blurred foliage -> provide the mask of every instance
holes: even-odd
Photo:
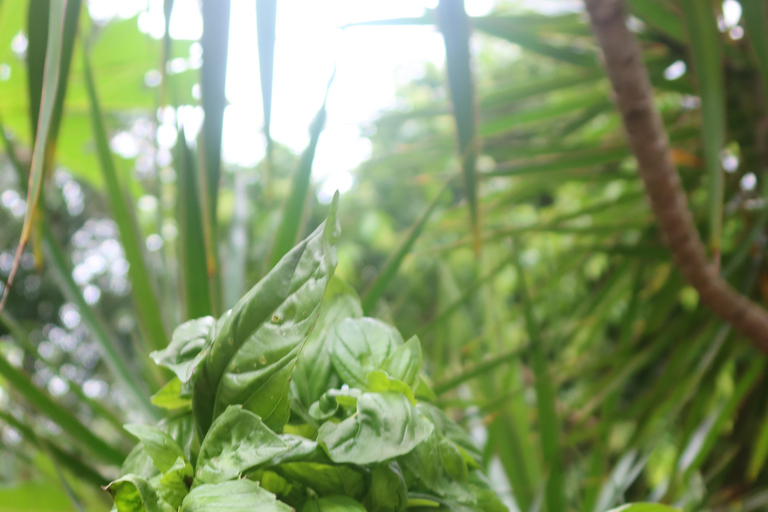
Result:
[[[629,501],[661,502],[692,510],[763,510],[768,502],[768,396],[764,357],[699,304],[696,292],[684,283],[661,239],[634,168],[584,14],[572,1],[549,13],[534,12],[518,3],[499,4],[491,15],[470,19],[479,151],[475,174],[481,253],[475,254],[465,182],[446,70],[426,64],[420,76],[397,90],[397,106],[361,129],[372,145],[371,158],[354,170],[355,184],[340,200],[339,275],[363,297],[421,218],[425,225],[374,303],[371,314],[396,325],[406,338],[418,333],[424,348],[424,366],[437,392],[436,403],[468,429],[485,456],[492,484],[509,506],[522,510],[602,512]],[[130,264],[121,244],[96,153],[83,61],[86,42],[120,184],[131,205],[153,292],[167,330],[189,318],[196,289],[185,266],[202,265],[181,254],[188,246],[202,247],[203,210],[181,209],[182,171],[205,180],[191,120],[199,103],[200,46],[191,41],[156,40],[138,29],[137,17],[94,22],[83,7],[71,66],[54,170],[45,178],[45,217],[66,261],[58,266],[33,236],[1,320],[0,354],[107,444],[123,452],[134,442],[121,423],[150,421],[130,390],[105,361],[103,348],[108,342],[147,397],[169,378],[147,360],[144,329],[135,307],[140,298],[126,276]],[[760,303],[768,296],[768,270],[765,263],[767,132],[765,1],[742,0],[745,16],[727,26],[719,1],[702,10],[716,26],[720,53],[702,51],[700,34],[693,39],[679,0],[630,0],[631,26],[640,39],[683,183],[701,234],[710,235],[715,211],[722,210],[721,271],[733,286]],[[117,466],[99,459],[51,418],[51,410],[35,410],[22,390],[4,384],[0,385],[0,510],[107,510],[110,497],[94,485],[116,477]],[[223,162],[219,187],[216,234],[223,308],[228,308],[267,271],[287,203],[302,168],[301,157],[275,141],[270,159],[247,169]],[[32,148],[25,53],[28,1],[6,0],[0,3],[0,118],[9,141],[0,157],[0,268],[4,281],[11,267],[26,205],[18,171],[28,169]],[[320,223],[327,212],[313,180],[308,187],[299,226],[302,238]],[[702,99],[719,94],[725,106],[723,126],[703,126]],[[438,11],[417,18],[377,21],[381,24],[437,25]],[[92,315],[77,307],[61,277],[70,274]],[[713,207],[710,184],[713,171],[723,180],[723,201]],[[704,141],[723,131],[719,164]],[[717,69],[725,87],[703,83]]]

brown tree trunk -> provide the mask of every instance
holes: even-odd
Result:
[[[719,274],[717,266],[709,260],[687,205],[687,200],[671,156],[668,139],[661,119],[653,103],[653,92],[637,38],[627,29],[625,10],[620,0],[585,0],[595,34],[603,52],[605,69],[612,84],[630,146],[637,160],[639,172],[645,184],[653,211],[678,267],[687,280],[699,293],[701,301],[740,332],[752,339],[763,352],[768,353],[768,312],[734,290]]]

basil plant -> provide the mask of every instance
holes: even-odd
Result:
[[[152,354],[153,359],[177,376],[153,397],[154,404],[175,411],[157,426],[129,425],[125,427],[140,440],[123,465],[120,478],[107,485],[118,512],[189,512],[208,511],[396,512],[405,510],[506,511],[483,476],[481,454],[466,433],[431,403],[435,397],[421,373],[422,353],[417,337],[404,341],[397,329],[376,319],[363,317],[360,303],[353,290],[333,276],[336,263],[335,244],[339,234],[335,199],[326,222],[283,257],[276,266],[228,312],[218,319],[207,317],[188,321],[177,328],[167,349]]]

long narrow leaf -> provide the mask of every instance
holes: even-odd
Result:
[[[203,30],[201,41],[203,52],[203,62],[201,70],[201,101],[205,115],[202,130],[200,180],[207,267],[212,308],[215,314],[221,313],[221,298],[219,268],[217,249],[217,214],[218,194],[221,169],[221,155],[224,113],[226,102],[225,92],[229,34],[230,12],[230,0],[203,0],[202,4]]]
[[[477,256],[481,248],[480,235],[480,223],[478,201],[478,187],[476,171],[480,148],[477,127],[476,99],[470,51],[470,31],[469,20],[464,7],[464,0],[440,0],[438,7],[439,26],[442,33],[446,52],[446,63],[449,87],[457,133],[459,156],[464,178],[464,186],[470,213],[470,224],[474,238],[474,249]]]
[[[742,18],[746,27],[752,47],[755,53],[762,78],[762,83],[765,96],[764,101],[768,102],[768,24],[766,21],[766,3],[762,0],[741,0],[743,12]]]
[[[100,167],[105,184],[111,210],[119,231],[121,240],[129,265],[128,273],[131,280],[133,298],[143,332],[148,342],[145,346],[146,351],[164,349],[168,342],[167,335],[161,314],[161,310],[144,258],[140,242],[141,236],[135,222],[135,216],[130,202],[126,201],[109,146],[108,138],[90,64],[87,49],[83,54],[86,87],[90,104],[90,111],[93,134],[95,140]]]
[[[720,34],[717,28],[711,2],[696,0],[682,0],[681,4],[688,32],[702,104],[703,128],[703,148],[707,168],[709,215],[709,243],[715,260],[719,262],[722,227],[722,215],[724,187],[723,173],[721,168],[720,157],[725,138],[725,96],[723,78]]]
[[[212,314],[206,268],[204,230],[198,174],[193,156],[187,144],[183,128],[179,134],[176,151],[177,190],[179,237],[178,255],[181,274],[180,282],[183,293],[183,300],[186,319],[193,319]]]
[[[39,120],[37,127],[30,171],[27,199],[27,206],[21,235],[12,266],[0,304],[1,311],[8,296],[24,250],[30,236],[33,224],[33,218],[37,210],[37,205],[41,194],[44,176],[46,153],[58,88],[63,31],[65,16],[66,0],[59,2],[54,2],[51,8],[49,18],[49,28],[47,42]]]
[[[273,144],[270,131],[271,121],[274,58],[276,30],[277,0],[256,0],[257,28],[259,63],[264,119],[264,131],[267,143],[267,161],[272,162]]]
[[[521,297],[526,329],[528,333],[530,354],[534,374],[541,439],[542,452],[549,474],[546,486],[545,498],[548,512],[564,512],[567,507],[562,455],[560,445],[560,427],[556,409],[555,394],[547,368],[546,353],[540,333],[538,322],[534,315],[532,302],[527,289],[525,278],[525,271],[519,258],[519,249],[516,248],[514,258],[517,273],[518,289]]]

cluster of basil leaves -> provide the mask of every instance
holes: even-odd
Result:
[[[217,320],[207,316],[178,326],[167,349],[153,354],[153,360],[175,372],[176,377],[153,397],[154,404],[176,411],[158,426],[130,425],[125,427],[141,441],[125,460],[120,477],[108,486],[118,512],[227,511],[384,512],[410,510],[507,511],[489,487],[481,469],[481,455],[467,434],[432,403],[435,397],[421,373],[422,357],[418,338],[404,341],[396,329],[378,320],[363,317],[359,301],[352,289],[333,276],[336,260],[334,244],[339,234],[334,200],[328,220],[289,253],[234,308]]]

